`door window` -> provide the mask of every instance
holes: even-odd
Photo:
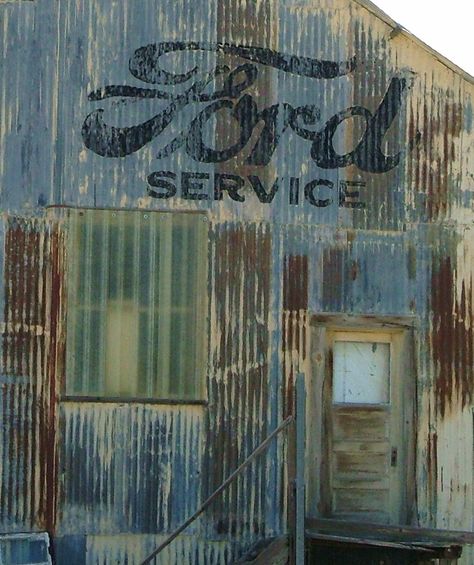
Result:
[[[336,340],[334,344],[333,352],[334,358],[333,385],[333,402],[338,403],[371,404],[388,404],[390,400],[390,344],[373,341],[369,342]]]

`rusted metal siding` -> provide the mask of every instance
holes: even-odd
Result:
[[[474,190],[473,81],[433,54],[362,0],[306,0],[297,2],[148,0],[137,3],[105,0],[40,0],[0,3],[0,17],[5,63],[0,70],[0,199],[3,212],[3,345],[1,389],[0,525],[4,531],[47,530],[58,535],[55,548],[58,558],[90,563],[137,562],[206,497],[290,410],[295,372],[311,373],[309,315],[317,313],[414,317],[414,371],[417,380],[416,523],[434,527],[472,529],[473,512],[473,250]],[[64,243],[67,221],[38,219],[47,204],[171,211],[205,211],[210,222],[208,293],[207,405],[199,406],[61,402],[58,395],[65,378],[66,302]],[[99,100],[90,94],[111,85],[156,88],[130,73],[129,60],[138,48],[162,41],[189,41],[269,48],[283,54],[286,62],[315,57],[348,65],[345,74],[336,78],[310,78],[253,61],[258,79],[240,94],[251,94],[259,112],[277,103],[314,108],[299,125],[315,132],[352,106],[362,108],[357,115],[346,114],[332,140],[341,166],[323,168],[314,160],[313,144],[285,123],[267,165],[247,162],[265,126],[260,121],[246,149],[219,163],[195,160],[186,144],[158,160],[158,151],[183,132],[206,104],[189,104],[173,118],[168,131],[127,156],[106,158],[84,146],[84,125],[90,113],[103,108],[106,123],[132,128],[160,112],[168,101],[131,95]],[[285,446],[282,441],[270,449],[168,552],[165,562],[227,563],[258,538],[282,532],[286,526]],[[347,159],[361,138],[390,91],[379,126],[387,127],[380,148],[385,156],[401,155],[398,165],[373,173],[374,155]],[[232,70],[251,61],[220,50],[194,51],[183,65],[179,53],[164,56],[169,72],[226,65]],[[208,125],[205,142],[217,139],[219,149],[237,142],[239,125],[229,112]],[[171,171],[177,194],[159,199],[149,194],[151,173]],[[234,200],[215,175],[237,175],[244,183]],[[202,186],[183,188],[181,172],[199,173]],[[173,95],[190,86],[185,84],[157,86]],[[326,181],[312,192],[304,187],[314,179]],[[217,79],[206,86],[208,94],[223,86]],[[189,198],[191,192],[208,198]]]
[[[271,234],[269,227],[264,224],[225,224],[214,229],[211,275],[211,339],[209,385],[209,405],[206,442],[206,484],[209,494],[219,486],[238,464],[246,458],[270,432],[269,423],[279,421],[278,406],[278,375],[271,370],[270,274]],[[274,450],[260,458],[228,490],[210,509],[211,534],[234,537],[249,542],[273,534],[281,528],[281,519],[275,513],[283,494],[281,479],[283,463],[277,456],[278,451]]]
[[[456,405],[462,409],[471,406],[474,383],[474,358],[473,354],[474,338],[473,329],[469,317],[473,309],[473,293],[471,281],[462,281],[460,285],[460,297],[456,296],[456,278],[450,256],[443,258],[438,264],[434,262],[431,287],[432,291],[432,347],[435,369],[437,409],[442,417],[448,416],[447,409],[451,409]]]
[[[56,416],[56,384],[57,370],[61,366],[58,352],[60,340],[57,329],[59,314],[60,292],[64,268],[61,262],[62,251],[61,238],[53,227],[44,222],[10,218],[5,236],[5,251],[4,274],[5,279],[2,370],[2,471],[1,476],[2,522],[9,531],[21,531],[32,528],[54,529],[55,515],[57,423]]]
[[[308,283],[308,255],[288,255],[283,258],[283,282],[282,290],[283,294],[282,301],[283,310],[282,321],[281,352],[282,360],[281,364],[285,386],[285,414],[292,414],[294,410],[294,394],[296,374],[304,370],[308,347],[307,339]]]

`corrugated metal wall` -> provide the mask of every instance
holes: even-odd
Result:
[[[417,430],[417,521],[424,526],[471,530],[473,518],[473,227],[474,161],[473,109],[474,83],[372,12],[368,3],[356,0],[305,0],[300,2],[144,0],[138,3],[103,0],[40,0],[0,4],[4,64],[0,68],[0,206],[3,213],[3,367],[0,378],[0,529],[5,531],[48,530],[57,535],[55,549],[59,561],[96,563],[137,562],[198,505],[291,410],[291,392],[296,370],[310,374],[309,315],[323,312],[416,317]],[[56,213],[44,219],[45,205],[207,212],[209,221],[207,405],[179,405],[60,402],[60,390],[65,377],[66,279],[66,220]],[[378,174],[352,164],[322,169],[311,156],[312,143],[284,126],[268,166],[248,164],[249,150],[221,163],[197,162],[184,145],[159,160],[156,154],[188,127],[204,104],[189,104],[176,114],[166,133],[126,157],[105,158],[84,147],[83,128],[86,117],[99,108],[108,123],[132,127],[163,111],[166,100],[125,96],[94,101],[89,94],[108,85],[151,86],[131,75],[128,61],[137,48],[161,41],[215,42],[266,47],[291,56],[355,62],[343,77],[327,79],[300,76],[253,62],[259,74],[248,90],[260,110],[275,103],[313,107],[314,121],[298,123],[316,132],[338,113],[357,105],[375,114],[392,85],[404,90],[387,111],[397,110],[381,145],[384,155],[401,154],[399,164]],[[285,445],[281,442],[247,471],[186,535],[173,544],[162,562],[226,563],[257,539],[281,532],[286,527]],[[250,61],[221,52],[198,51],[182,66],[178,54],[168,55],[167,69],[210,69],[218,63],[235,67]],[[349,154],[365,132],[366,120],[360,115],[344,121],[333,141],[340,155]],[[160,200],[149,196],[148,176],[157,171],[176,172],[177,194]],[[214,198],[214,174],[237,174],[245,180],[240,203],[226,193]],[[185,199],[180,172],[201,172],[209,198]],[[224,118],[210,124],[206,135],[227,146],[235,141]],[[325,207],[312,204],[302,188],[312,179],[325,179],[315,194],[333,201]],[[363,207],[349,207],[337,197],[346,187],[359,191]],[[191,84],[157,86],[168,93],[181,92]],[[248,175],[258,176],[264,188],[252,187]],[[218,82],[209,82],[206,92],[217,90]]]
[[[1,394],[2,398],[1,477],[2,523],[8,532],[54,528],[57,485],[57,406],[56,397],[57,369],[60,364],[60,337],[58,333],[59,307],[64,267],[61,262],[62,250],[61,237],[52,225],[43,221],[18,219],[11,216],[6,225],[4,272],[5,279]]]

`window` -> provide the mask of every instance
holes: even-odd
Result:
[[[333,401],[337,403],[358,404],[390,404],[390,338],[381,334],[375,337],[373,335],[356,332],[344,333],[340,332],[335,334],[333,349],[334,360],[333,375]]]
[[[0,565],[51,565],[51,558],[49,552],[49,541],[48,534],[44,533],[37,533],[33,534],[0,534]]]
[[[207,219],[203,214],[97,210],[70,210],[70,220],[68,318],[66,396],[198,400],[203,398],[205,369],[205,333],[207,276]]]

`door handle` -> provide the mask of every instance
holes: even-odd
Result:
[[[396,447],[392,447],[391,452],[391,467],[395,467],[397,466],[398,454],[398,450]]]

